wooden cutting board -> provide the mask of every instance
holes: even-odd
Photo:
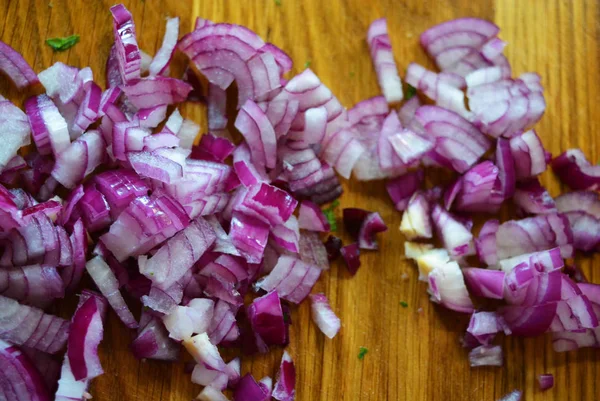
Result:
[[[501,338],[505,351],[504,367],[470,369],[466,351],[458,344],[468,318],[429,303],[425,284],[418,282],[414,265],[403,258],[403,238],[397,231],[402,215],[393,209],[382,182],[366,183],[345,182],[345,193],[341,200],[342,207],[356,206],[380,211],[390,230],[380,237],[380,252],[364,252],[359,273],[351,278],[339,262],[323,275],[315,289],[326,293],[344,325],[335,340],[326,339],[310,320],[308,303],[293,309],[290,351],[297,365],[297,401],[382,400],[451,400],[494,401],[513,389],[523,389],[526,400],[582,401],[600,399],[600,351],[587,349],[561,354],[552,351],[550,338]],[[418,35],[431,25],[453,18],[467,16],[487,18],[502,27],[500,36],[509,43],[506,53],[516,74],[532,70],[542,74],[548,108],[537,129],[547,148],[555,155],[569,147],[582,147],[593,162],[599,159],[600,79],[599,24],[600,4],[592,0],[310,0],[180,1],[137,0],[124,2],[134,15],[141,49],[153,54],[161,44],[166,16],[181,16],[183,32],[188,32],[196,15],[215,21],[243,24],[287,51],[295,62],[294,74],[309,65],[347,107],[379,92],[365,40],[367,26],[376,18],[387,16],[395,55],[402,73],[411,60],[433,68],[418,44]],[[38,73],[58,60],[78,67],[91,66],[97,81],[103,84],[104,66],[112,41],[110,1],[88,0],[0,0],[0,37],[24,55]],[[184,371],[183,363],[138,362],[127,349],[132,336],[111,312],[100,351],[105,374],[94,381],[91,391],[96,401],[178,401],[192,399],[200,390]],[[275,349],[267,355],[242,359],[243,372],[252,372],[256,378],[275,374],[283,350]],[[43,43],[46,38],[81,34],[81,42],[65,53],[55,53]],[[591,281],[600,282],[600,258],[596,256],[578,260]],[[535,377],[541,373],[554,373],[556,387],[541,394]],[[0,93],[21,104],[25,97],[0,77]],[[199,106],[185,106],[183,113],[206,126],[205,110]],[[554,196],[566,189],[547,171],[542,179]],[[369,349],[363,360],[357,358],[361,345]],[[67,317],[73,303],[60,311]]]

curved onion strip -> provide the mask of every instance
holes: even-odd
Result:
[[[39,80],[36,74],[31,67],[25,60],[20,53],[19,53],[7,44],[1,41],[0,42],[0,71],[1,71],[8,76],[18,89],[23,89],[28,86],[38,84]]]
[[[596,190],[600,188],[600,166],[592,165],[587,159],[583,152],[579,149],[570,149],[556,157],[552,162],[552,170],[558,175],[562,182],[566,184],[571,188],[577,190]]]
[[[175,50],[178,38],[179,26],[179,17],[167,19],[165,33],[161,47],[157,52],[151,62],[148,68],[149,74],[150,76],[163,75],[168,69]]]
[[[327,219],[319,207],[314,203],[310,201],[302,201],[300,205],[298,221],[299,225],[299,228],[313,231],[326,232],[330,231],[330,225]]]
[[[48,401],[51,399],[45,384],[40,373],[32,363],[25,353],[16,346],[0,340],[0,362],[3,367],[0,377],[0,394],[4,399],[11,400],[25,400]]]
[[[296,372],[294,364],[292,359],[288,352],[284,351],[278,373],[276,382],[274,386],[272,396],[279,401],[293,401],[295,398]]]
[[[121,77],[123,83],[127,83],[132,80],[139,79],[140,77],[141,59],[140,50],[137,43],[135,27],[131,13],[122,4],[118,4],[110,8],[113,18],[113,31],[115,42],[116,56]]]
[[[372,22],[367,33],[367,40],[370,50],[371,55],[378,79],[380,88],[388,103],[393,103],[400,102],[403,98],[402,84],[397,71],[396,63],[394,62],[390,39],[387,28],[387,23],[385,17]]]
[[[0,95],[0,126],[4,127],[2,138],[2,146],[0,149],[0,173],[12,158],[16,155],[19,148],[30,143],[30,128],[26,114],[22,112],[19,108],[15,106],[9,101]]]
[[[256,284],[257,287],[267,291],[276,290],[278,294],[281,298],[293,303],[297,304],[307,297],[320,275],[321,269],[315,266],[307,264],[302,261],[290,256],[281,255],[273,271],[267,276],[260,279]]]
[[[341,322],[330,307],[329,301],[324,293],[310,294],[312,318],[315,323],[324,334],[330,339],[336,336],[341,327]]]
[[[51,99],[46,95],[40,95],[28,99],[25,103],[25,107],[31,128],[33,138],[39,153],[45,155],[53,153],[57,156],[70,145],[70,138],[67,123],[61,115]]]

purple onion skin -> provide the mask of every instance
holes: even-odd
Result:
[[[339,237],[333,236],[329,236],[325,243],[325,247],[327,251],[329,262],[336,260],[340,256],[341,252],[340,252],[343,245],[342,241]]]

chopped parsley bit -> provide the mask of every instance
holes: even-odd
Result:
[[[355,76],[355,72],[351,71],[350,73],[350,77],[353,78]]]
[[[280,0],[275,0],[275,4],[278,6],[281,6],[282,5],[282,1]]]
[[[363,357],[367,354],[368,350],[366,347],[360,347],[359,353],[358,355],[358,359],[361,360],[365,358]]]
[[[401,301],[400,304],[402,307],[406,308],[408,307],[408,303],[404,301]]]
[[[416,95],[416,88],[409,84],[407,84],[407,87],[405,92],[405,96],[406,100],[409,100]]]
[[[311,60],[307,60],[304,65],[304,68],[309,68],[311,64]]]
[[[152,276],[154,276],[154,272],[152,272],[148,273]]]
[[[335,214],[335,210],[339,205],[340,204],[338,200],[337,199],[333,202],[332,202],[330,206],[322,211],[325,216],[327,219],[330,226],[330,231],[334,232],[337,231],[337,223]]]
[[[46,44],[50,46],[54,51],[64,51],[72,47],[79,42],[81,36],[77,35],[72,35],[67,37],[61,38],[51,38],[46,40]]]

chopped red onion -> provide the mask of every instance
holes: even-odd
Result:
[[[429,286],[428,291],[433,302],[439,303],[449,309],[464,313],[472,313],[474,309],[473,305],[464,282],[463,274],[457,262],[452,261],[438,265],[429,273],[428,280]]]
[[[214,301],[210,299],[197,298],[190,301],[187,306],[178,306],[169,314],[163,317],[163,322],[169,333],[169,337],[180,341],[188,339],[195,333],[202,333],[207,331],[213,317],[214,307]]]
[[[546,154],[540,139],[534,130],[530,130],[520,135],[512,137],[510,141],[511,152],[515,161],[515,175],[517,180],[534,176],[540,174],[546,170]]]
[[[229,236],[233,245],[236,247],[239,252],[243,254],[246,259],[249,263],[259,263],[261,259],[268,239],[269,229],[268,225],[257,219],[235,211],[231,220],[231,226]]]
[[[273,127],[263,111],[253,101],[249,100],[242,106],[234,125],[243,135],[250,149],[253,161],[258,164],[270,168],[275,167],[276,159],[276,139]]]
[[[192,86],[181,80],[167,77],[157,76],[145,78],[123,86],[122,89],[132,105],[140,109],[155,107],[159,105],[168,105],[178,103],[185,101],[189,93],[192,89]]]
[[[118,282],[114,274],[110,268],[100,256],[97,256],[86,263],[86,269],[88,273],[101,292],[106,298],[108,302],[124,324],[130,328],[137,328],[138,324],[135,319],[124,300],[119,290]]]
[[[297,253],[300,251],[299,245],[300,235],[298,221],[293,214],[284,224],[276,225],[270,229],[270,235],[274,242],[280,247],[290,252]]]
[[[142,312],[142,316],[140,320],[140,326],[137,336],[131,344],[130,347],[135,357],[139,359],[152,359],[172,361],[177,360],[179,356],[180,345],[169,338],[169,334],[159,318],[151,315],[147,312]]]
[[[416,192],[411,198],[405,211],[402,217],[402,221],[400,227],[400,231],[410,240],[417,238],[432,238],[432,230],[430,214],[430,205],[428,201],[421,192]]]
[[[477,268],[465,268],[463,272],[467,286],[474,295],[487,298],[496,299],[502,299],[504,295],[504,282],[505,274],[503,271]]]
[[[216,345],[229,341],[235,341],[239,337],[240,333],[236,320],[234,309],[231,305],[224,301],[218,300],[215,307],[212,321],[207,331],[211,342]]]
[[[70,145],[70,139],[67,123],[62,116],[50,98],[46,95],[40,95],[26,100],[25,107],[29,121],[34,142],[38,151],[42,155],[47,155],[53,153],[56,157]]]
[[[33,306],[40,307],[46,307],[53,299],[64,297],[64,289],[62,280],[55,266],[53,266],[30,265],[22,267],[0,268],[0,292],[2,295]]]
[[[555,213],[557,210],[554,200],[543,186],[539,182],[538,178],[533,178],[517,183],[517,184],[513,199],[515,204],[520,210],[522,212],[530,214],[536,214]]]
[[[272,395],[277,401],[295,401],[295,396],[296,374],[294,363],[287,351],[284,351],[277,378]]]
[[[0,124],[3,128],[3,145],[0,151],[0,172],[4,169],[11,159],[16,155],[19,148],[30,143],[30,128],[26,114],[6,99],[0,95]]]
[[[299,225],[299,228],[307,230],[322,232],[326,232],[330,231],[330,227],[329,223],[327,219],[319,207],[314,203],[310,201],[303,201],[300,205],[298,221]]]
[[[472,349],[469,353],[469,359],[471,367],[487,366],[496,366],[498,367],[503,365],[503,354],[502,347],[499,345],[491,346],[493,345],[482,345]]]
[[[341,321],[335,314],[331,308],[328,300],[325,294],[321,293],[310,295],[312,318],[315,323],[324,334],[329,338],[334,338],[339,331],[341,326]]]
[[[507,334],[511,334],[506,328],[502,318],[495,312],[486,312],[480,311],[472,314],[467,331],[467,333],[473,337],[478,343],[485,346],[489,346],[496,334],[502,331],[507,331]]]
[[[255,381],[251,374],[247,374],[241,378],[236,387],[233,398],[234,401],[268,401],[271,397],[268,387],[264,387]]]
[[[1,71],[8,76],[18,89],[23,89],[29,86],[39,83],[39,80],[36,74],[20,53],[4,42],[0,41],[0,71]]]
[[[481,212],[496,213],[499,209],[504,198],[503,194],[496,190],[499,179],[499,169],[491,161],[485,161],[474,166],[470,169],[460,178],[461,182],[460,192],[456,198],[456,210],[474,212]]]
[[[319,235],[317,232],[302,230],[300,234],[299,247],[299,254],[302,261],[317,266],[323,270],[328,270],[330,266],[329,261],[328,253],[327,249],[321,240]]]
[[[8,400],[32,400],[47,401],[51,399],[47,388],[40,373],[32,363],[32,362],[23,351],[16,346],[0,340],[0,362],[3,367],[2,372],[0,372],[0,381],[2,384],[0,391],[2,398]]]
[[[540,374],[542,375],[538,375],[537,379],[538,381],[540,390],[544,391],[549,389],[553,387],[554,385],[554,376],[551,374]]]
[[[55,354],[61,351],[64,347],[67,341],[70,323],[63,319],[49,314],[45,314],[42,310],[24,305],[14,300],[0,295],[0,339],[4,340],[16,345],[24,345],[51,354]]]
[[[397,70],[392,51],[390,38],[388,32],[386,18],[381,18],[372,22],[368,29],[367,40],[370,50],[371,56],[377,75],[380,88],[386,99],[390,103],[400,102],[403,98],[402,84]]]
[[[360,249],[357,243],[353,243],[348,245],[341,247],[340,252],[345,262],[347,268],[351,275],[355,275],[357,271],[360,266]]]
[[[140,73],[141,59],[140,50],[137,43],[135,27],[131,13],[122,4],[118,4],[110,8],[113,18],[113,31],[115,42],[116,57],[121,77],[122,82],[127,83],[140,77]]]
[[[519,390],[513,390],[513,391],[507,394],[503,397],[497,400],[498,401],[521,401],[522,397],[522,392]]]
[[[389,195],[397,210],[401,211],[405,210],[408,205],[409,201],[413,195],[419,188],[423,182],[424,174],[424,170],[416,170],[416,171],[408,173],[399,177],[387,181],[386,188]]]
[[[222,392],[215,388],[210,386],[206,386],[196,397],[195,399],[201,401],[230,401]]]
[[[561,213],[567,217],[573,233],[574,247],[584,251],[590,251],[598,249],[600,241],[600,203],[597,192],[587,191],[577,191],[564,194],[556,198],[556,206]]]
[[[247,308],[246,312],[256,339],[258,349],[261,349],[260,343],[266,345],[263,350],[267,351],[269,345],[286,345],[288,341],[282,308],[278,293],[274,290],[263,296],[255,299]]]
[[[439,205],[435,205],[431,215],[435,228],[445,247],[453,258],[460,259],[461,257],[470,255],[474,253],[473,236],[470,229],[452,215],[446,211]]]
[[[566,184],[571,188],[577,190],[596,190],[600,188],[600,166],[592,165],[587,159],[583,152],[579,149],[570,149],[552,160],[552,170],[558,175],[562,182]]]
[[[191,158],[207,160],[217,162],[222,162],[236,150],[236,146],[226,138],[221,138],[209,133],[202,135],[199,145],[193,147]],[[244,146],[248,146],[244,144],[239,146]]]
[[[359,247],[362,249],[366,249],[375,250],[379,248],[375,239],[375,234],[381,232],[387,231],[387,227],[378,212],[372,212],[367,215],[363,221],[358,235]]]
[[[257,281],[256,287],[268,291],[276,290],[280,298],[284,299],[290,302],[298,304],[307,297],[320,275],[321,271],[317,266],[308,264],[300,260],[290,256],[282,255],[271,273]]]
[[[99,131],[90,130],[78,138],[66,149],[57,157],[56,162],[51,174],[54,179],[67,188],[73,188],[87,176],[93,172],[105,159],[105,149],[106,145],[103,137]]]
[[[179,28],[179,17],[167,19],[165,33],[161,47],[157,52],[151,62],[148,68],[149,74],[151,76],[162,75],[167,72],[177,44]]]

